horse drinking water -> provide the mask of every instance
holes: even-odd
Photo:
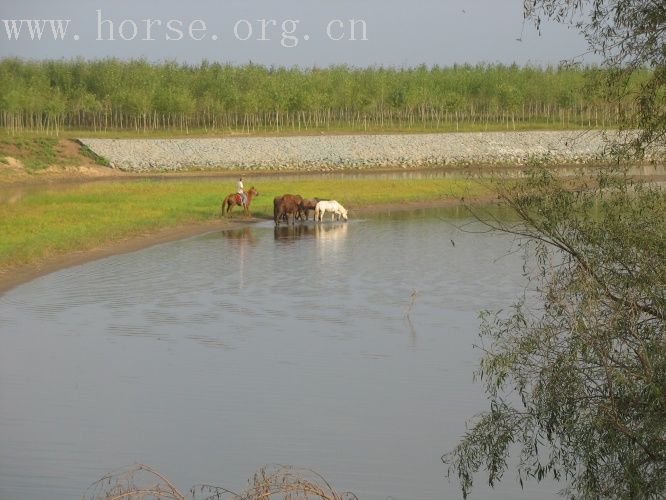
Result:
[[[321,201],[317,203],[315,210],[314,221],[322,221],[324,215],[327,211],[331,212],[331,218],[332,220],[343,218],[346,222],[348,219],[348,212],[341,204],[334,200],[329,201]]]

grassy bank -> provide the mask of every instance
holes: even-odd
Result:
[[[47,259],[75,251],[88,250],[116,241],[150,233],[166,228],[201,223],[219,219],[221,199],[234,190],[235,178],[214,180],[131,180],[91,183],[12,192],[6,187],[0,208],[0,269],[41,262]],[[400,180],[380,179],[331,179],[314,176],[310,178],[246,179],[246,188],[255,185],[261,195],[252,202],[252,214],[257,217],[272,217],[272,201],[274,196],[286,193],[297,193],[307,197],[334,198],[349,207],[353,217],[353,211],[367,206],[420,201],[431,201],[488,195],[487,189],[477,182],[459,179]],[[235,219],[241,219],[240,209],[236,208]]]
[[[38,173],[52,167],[108,166],[108,162],[74,140],[74,138],[54,137],[42,134],[23,133],[15,135],[0,135],[0,184],[6,178],[10,177],[12,172],[19,171],[29,173]]]

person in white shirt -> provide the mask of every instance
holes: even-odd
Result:
[[[247,205],[247,195],[244,191],[243,179],[244,178],[240,177],[236,187],[237,189],[237,194],[241,195],[243,205]]]

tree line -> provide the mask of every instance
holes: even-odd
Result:
[[[26,130],[56,133],[63,129],[102,131],[126,130],[135,132],[189,130],[250,132],[273,131],[301,131],[336,128],[356,130],[397,129],[441,129],[458,130],[462,125],[479,129],[515,128],[536,123],[557,127],[605,127],[617,125],[636,105],[627,94],[612,102],[599,95],[598,88],[609,72],[598,67],[545,67],[506,65],[466,65],[404,68],[335,66],[326,68],[299,68],[269,67],[253,64],[238,66],[204,62],[198,65],[115,60],[32,61],[8,58],[0,61],[0,127],[14,131]],[[649,76],[647,71],[637,70],[632,77],[632,86],[638,87]]]

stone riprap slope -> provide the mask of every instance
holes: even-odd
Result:
[[[345,135],[205,138],[151,139],[79,139],[82,143],[107,160],[116,168],[134,172],[206,169],[325,170],[400,167],[425,167],[453,165],[487,164],[491,165],[508,164],[523,165],[535,161],[548,163],[571,164],[603,159],[605,144],[602,132],[560,131],[533,131],[528,132],[451,133],[443,134]]]

